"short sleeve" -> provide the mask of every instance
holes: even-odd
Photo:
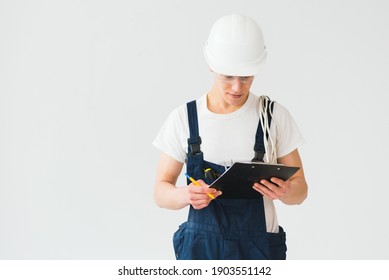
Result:
[[[167,119],[165,121],[153,142],[152,143],[157,149],[178,161],[184,163],[186,159],[186,146],[188,135],[188,127],[185,121],[186,119],[186,110],[182,107],[180,107],[171,112]]]
[[[274,113],[274,119],[276,123],[277,155],[278,158],[285,156],[301,146],[306,142],[298,126],[293,117],[290,113],[285,107],[278,103],[276,103],[276,109]]]

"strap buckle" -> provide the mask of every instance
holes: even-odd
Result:
[[[255,151],[255,156],[252,160],[252,162],[264,162],[264,157],[265,153],[261,151]]]
[[[198,139],[194,139],[197,141],[194,141],[189,138],[188,140],[189,150],[191,154],[191,155],[195,155],[201,153],[201,149],[200,146],[202,142],[201,139],[201,137],[196,138]]]

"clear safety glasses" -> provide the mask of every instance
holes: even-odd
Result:
[[[230,84],[234,84],[235,82],[239,80],[239,82],[243,84],[247,84],[253,81],[254,76],[228,76],[220,74],[217,74],[218,78],[224,83]]]

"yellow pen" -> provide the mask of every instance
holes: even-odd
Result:
[[[193,182],[195,185],[200,186],[202,185],[196,181],[196,180],[186,173],[185,172],[185,176],[192,182]],[[207,194],[211,199],[215,199],[215,198],[212,194],[208,193]]]

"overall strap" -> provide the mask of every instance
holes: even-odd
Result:
[[[258,123],[254,148],[255,153],[255,157],[251,160],[254,162],[263,162],[263,159],[266,152],[264,142],[264,133],[261,124],[261,118]],[[261,109],[260,111],[265,110],[266,106],[268,108],[267,112],[268,127],[270,127],[272,118],[272,114],[274,106],[274,101],[272,101],[268,98],[266,97],[264,101],[265,101],[265,103]],[[268,131],[266,131],[266,139],[268,139],[269,135]],[[260,119],[261,117],[263,122],[264,120],[262,114],[260,114]]]
[[[188,154],[193,155],[197,155],[195,154],[201,153],[200,147],[201,143],[201,138],[199,135],[199,131],[198,120],[197,111],[196,100],[187,103],[188,120],[189,124],[189,128],[190,136],[188,139]]]

